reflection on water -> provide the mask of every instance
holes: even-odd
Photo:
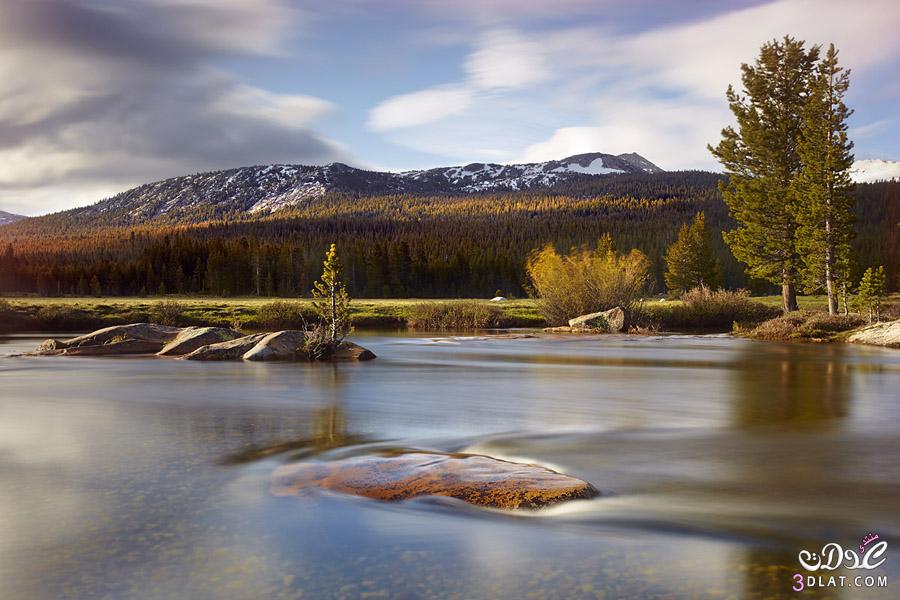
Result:
[[[380,358],[372,363],[327,365],[207,364],[156,359],[0,358],[0,587],[2,598],[112,598],[525,597],[789,597],[798,551],[834,540],[850,548],[872,530],[894,545],[879,572],[897,575],[900,490],[900,352],[868,348],[757,343],[717,336],[703,337],[490,340],[375,336],[364,341]],[[590,481],[606,494],[601,498],[554,507],[535,516],[486,511],[448,500],[426,499],[395,505],[331,495],[276,499],[268,491],[272,470],[289,460],[325,460],[382,449],[403,447],[474,452],[541,463]],[[0,339],[0,353],[31,348],[35,339]],[[879,597],[878,590],[829,590],[830,597]]]
[[[822,345],[813,347],[816,352],[810,352],[810,347],[784,344],[761,353],[755,344],[747,347],[741,358],[742,368],[734,370],[736,395],[739,400],[735,405],[735,425],[772,424],[791,423],[795,424],[826,425],[844,418],[850,409],[851,367],[845,356],[850,349],[842,345]]]

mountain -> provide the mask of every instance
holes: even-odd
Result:
[[[885,180],[900,179],[900,162],[887,160],[874,159],[855,160],[852,170],[852,176],[854,181],[860,183],[880,181]]]
[[[178,177],[139,186],[90,206],[66,211],[65,215],[81,221],[100,220],[107,224],[128,224],[158,221],[173,223],[264,216],[285,208],[297,206],[331,192],[375,196],[396,194],[447,195],[526,190],[551,187],[557,184],[604,175],[662,173],[662,169],[636,153],[615,155],[591,153],[540,163],[503,165],[490,163],[473,163],[467,165],[397,173],[361,170],[338,162],[323,166],[279,165],[245,167]]]
[[[16,222],[26,218],[25,216],[10,213],[0,210],[0,226]]]
[[[664,171],[637,153],[614,155],[598,153],[590,153],[571,156],[560,160],[537,163],[502,165],[498,164],[473,163],[469,165],[403,172],[403,176],[416,181],[425,182],[455,192],[510,191],[552,186],[562,181],[568,181],[580,175],[598,175],[652,173],[659,173]]]

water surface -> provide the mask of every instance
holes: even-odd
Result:
[[[489,597],[592,598],[817,597],[821,591],[790,592],[799,550],[835,541],[851,549],[870,531],[889,541],[888,560],[876,571],[892,581],[888,589],[826,589],[829,598],[886,597],[900,585],[897,533],[900,529],[900,351],[838,345],[789,345],[708,336],[544,338],[536,339],[376,335],[358,338],[380,357],[371,363],[326,365],[191,362],[151,358],[0,358],[0,594],[4,598],[484,598]],[[529,514],[484,510],[442,498],[391,504],[330,494],[306,498],[274,498],[268,488],[272,470],[290,460],[327,460],[386,448],[459,450],[543,464],[592,482],[604,496]],[[0,339],[0,354],[31,349],[39,339],[22,335]]]

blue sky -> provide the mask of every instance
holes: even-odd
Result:
[[[900,159],[900,77],[900,4],[893,0],[846,1],[816,0],[747,1],[467,0],[443,1],[363,0],[6,0],[0,12],[0,209],[31,215],[86,204],[143,182],[199,171],[273,162],[320,164],[337,161],[370,168],[397,170],[484,161],[509,162],[548,160],[582,152],[638,152],[665,169],[717,168],[705,148],[731,120],[723,99],[726,85],[738,82],[739,63],[752,61],[761,42],[789,33],[813,43],[835,42],[853,75],[848,103],[856,110],[852,123],[858,158]]]

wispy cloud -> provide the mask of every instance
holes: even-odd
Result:
[[[280,41],[288,28],[302,25],[304,14],[278,0],[242,0],[216,1],[126,0],[110,3],[64,0],[42,0],[38,2],[6,2],[0,6],[0,202],[7,209],[32,214],[75,203],[95,201],[106,194],[156,178],[237,165],[279,161],[321,163],[347,156],[338,146],[312,132],[309,127],[333,108],[329,102],[307,95],[271,92],[248,84],[220,68],[221,61],[230,57],[276,56],[281,52]]]

